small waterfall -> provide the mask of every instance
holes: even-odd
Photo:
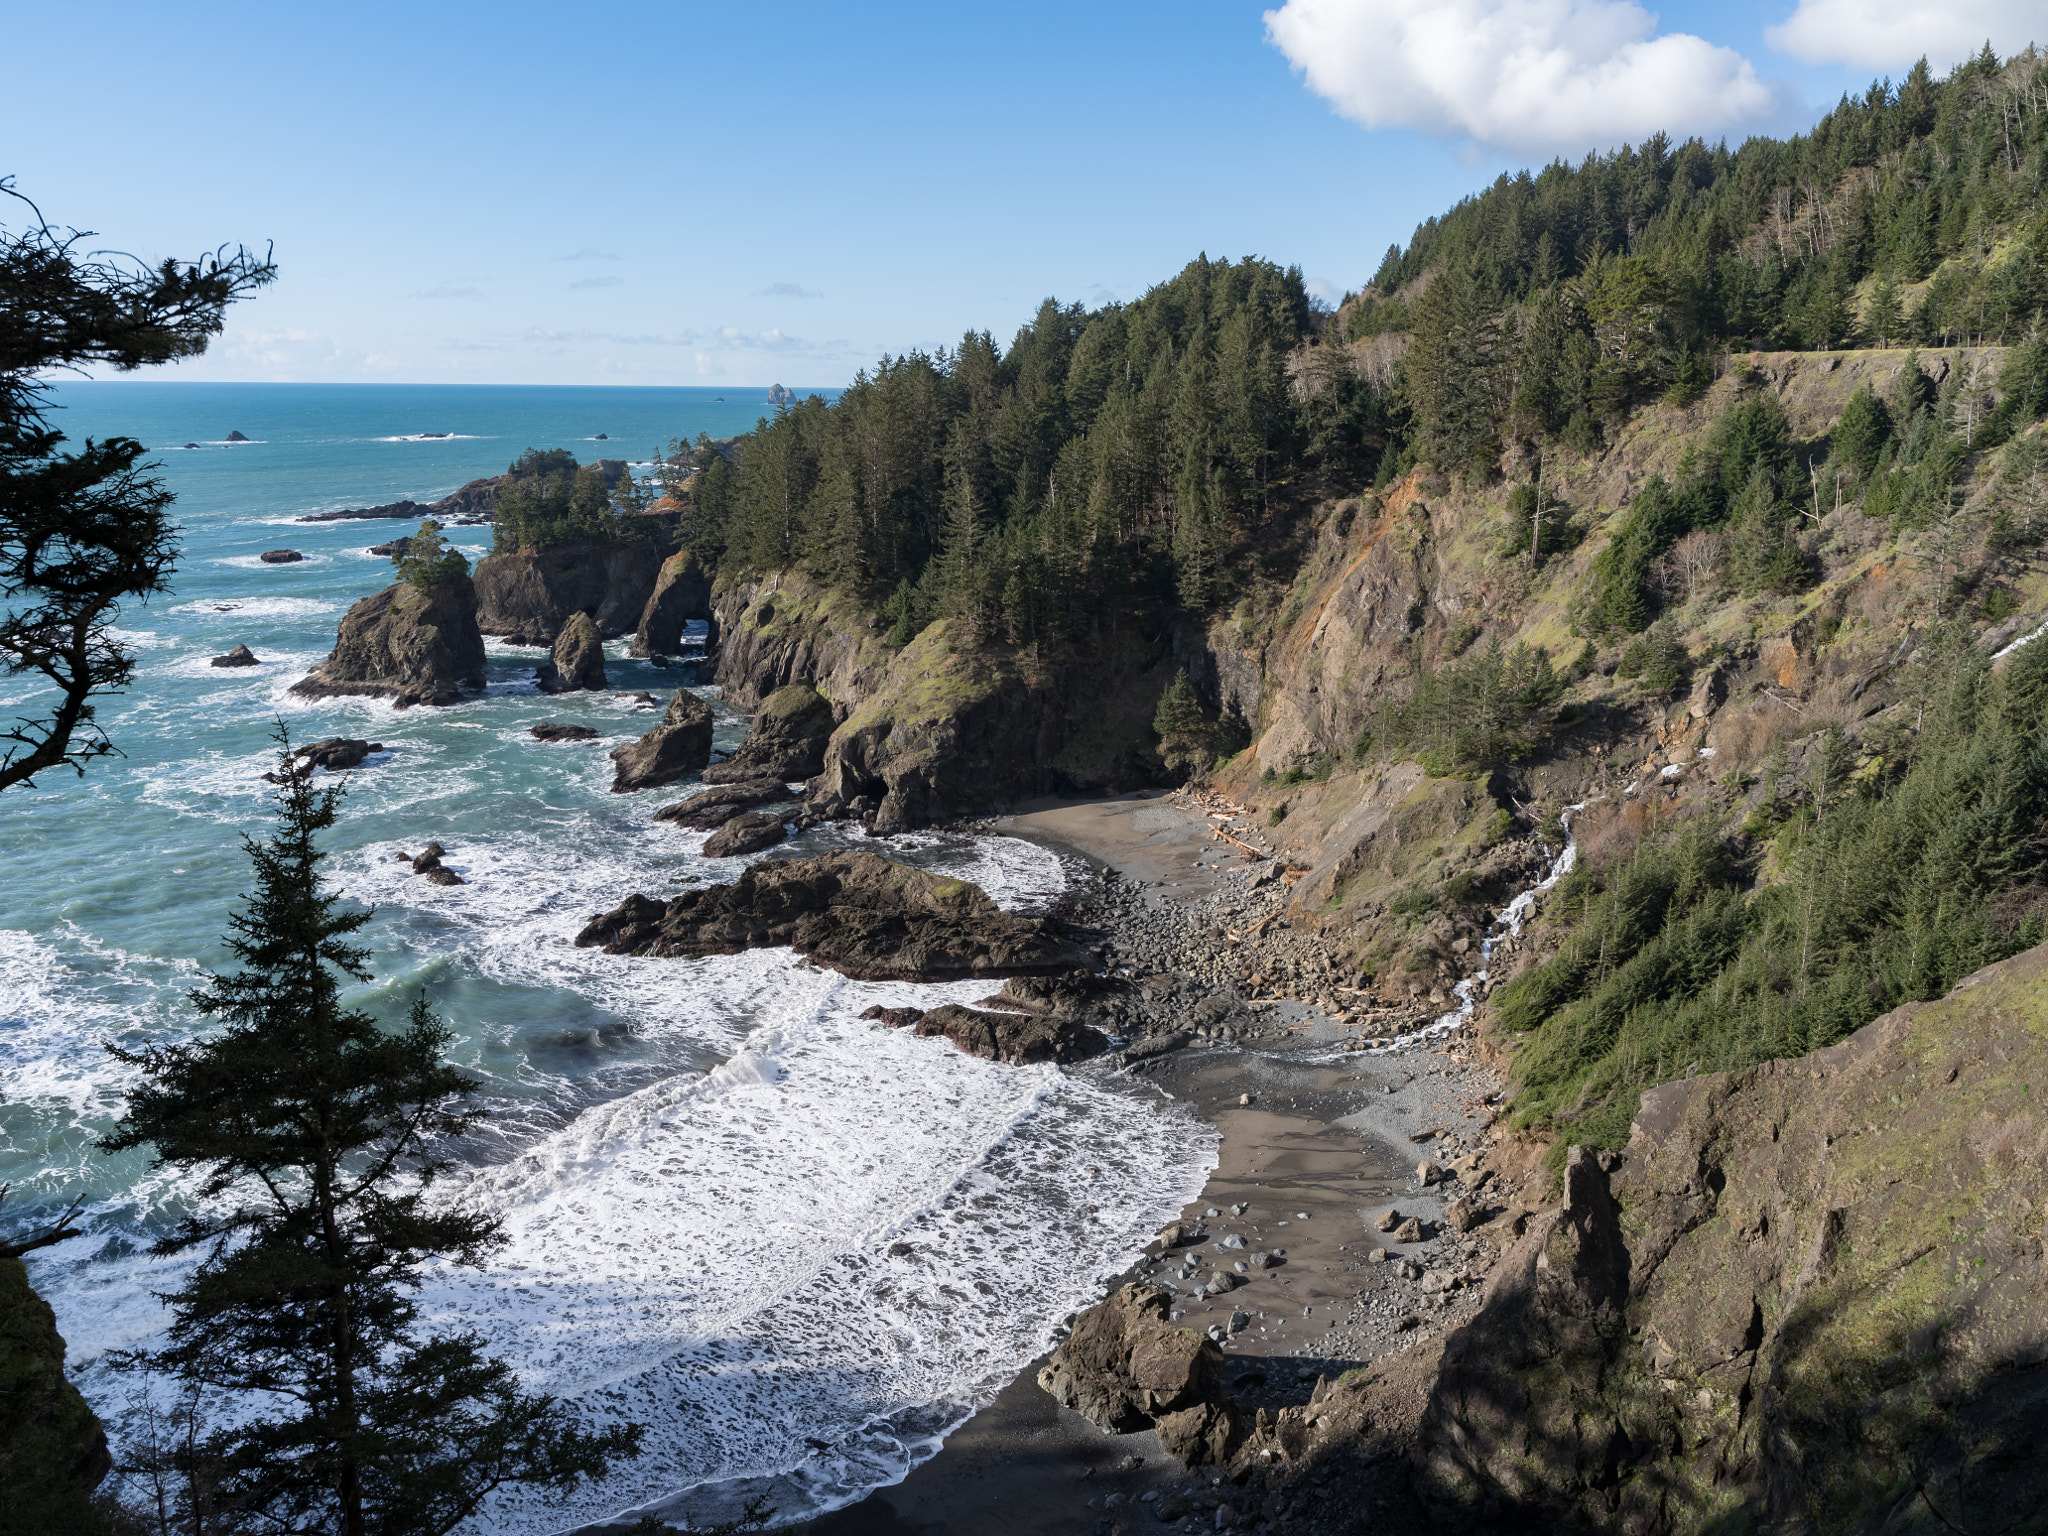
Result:
[[[1477,1006],[1476,992],[1489,981],[1491,956],[1498,942],[1518,934],[1538,895],[1553,888],[1575,865],[1577,856],[1576,837],[1572,830],[1572,820],[1587,802],[1570,805],[1560,816],[1567,841],[1540,881],[1517,894],[1500,912],[1489,931],[1481,940],[1479,966],[1473,974],[1455,985],[1453,992],[1458,1006],[1443,1013],[1421,1029],[1393,1037],[1382,1044],[1363,1048],[1366,1054],[1383,1054],[1456,1029],[1471,1017]]]

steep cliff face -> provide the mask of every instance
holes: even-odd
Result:
[[[604,691],[608,686],[601,643],[595,624],[588,613],[579,611],[570,618],[556,638],[549,661],[537,669],[536,679],[542,692],[553,694],[583,690]]]
[[[1900,1008],[1828,1050],[1735,1073],[1692,1077],[1647,1093],[1626,1154],[1603,1165],[1580,1153],[1568,1168],[1565,1213],[1525,1237],[1477,1320],[1448,1343],[1429,1422],[1431,1494],[1446,1522],[1546,1520],[1593,1530],[1685,1533],[1727,1530],[1739,1518],[1770,1532],[2035,1531],[2048,1504],[2048,1468],[2037,1448],[2048,1414],[2047,1127],[2037,1097],[2048,1068],[2048,946],[1977,973],[1940,1001]]]
[[[573,613],[589,612],[602,639],[634,632],[656,587],[662,564],[659,548],[650,541],[622,543],[553,545],[545,549],[497,553],[479,560],[474,574],[480,627],[485,634],[502,635],[521,644],[551,645]]]
[[[831,702],[807,684],[799,682],[779,689],[764,700],[753,720],[747,738],[735,756],[705,771],[705,783],[732,784],[764,779],[794,782],[808,780],[822,772],[827,745],[836,726]]]
[[[484,647],[477,619],[477,597],[471,581],[466,576],[423,591],[403,581],[354,604],[342,621],[333,653],[290,690],[301,697],[390,696],[400,708],[411,704],[448,705],[462,701],[462,690],[484,687]]]
[[[821,588],[798,573],[786,573],[764,580],[737,582],[721,587],[713,604],[720,645],[715,678],[730,706],[754,714],[771,694],[793,683],[808,682],[834,703],[841,716],[881,688],[893,654],[874,612],[850,595]]]
[[[692,619],[713,619],[710,643],[715,645],[719,635],[712,608],[713,571],[687,549],[663,560],[653,590],[641,612],[629,653],[634,656],[673,655],[682,648],[685,622]]]
[[[89,1498],[113,1466],[104,1430],[64,1370],[65,1347],[50,1306],[31,1288],[21,1259],[0,1254],[0,1447],[0,1531],[15,1536],[96,1536],[111,1529],[89,1505]]]

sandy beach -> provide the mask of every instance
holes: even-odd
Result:
[[[1398,1442],[1421,1411],[1420,1381],[1444,1333],[1472,1314],[1500,1233],[1461,1236],[1443,1224],[1447,1190],[1435,1172],[1487,1145],[1498,1081],[1457,1033],[1386,1054],[1342,1051],[1358,1032],[1299,1002],[1273,1001],[1254,1041],[1201,1041],[1144,1063],[1153,1082],[1197,1108],[1221,1133],[1218,1165],[1181,1220],[1204,1235],[1197,1247],[1149,1257],[1121,1278],[1168,1286],[1183,1326],[1220,1330],[1228,1392],[1247,1411],[1305,1404],[1321,1382],[1373,1365],[1388,1384],[1377,1393],[1387,1435]],[[1037,1360],[902,1483],[798,1529],[833,1536],[952,1532],[1091,1533],[1167,1527],[1189,1518],[1206,1530],[1234,1495],[1216,1468],[1191,1472],[1163,1451],[1151,1430],[1115,1436],[1060,1406],[1036,1384]],[[1061,845],[1143,890],[1146,905],[1168,918],[1217,895],[1250,858],[1212,836],[1208,823],[1163,795],[1027,805],[986,828]],[[1216,1264],[1254,1252],[1274,1255],[1265,1268],[1248,1268],[1227,1295],[1194,1295]],[[1412,1497],[1390,1458],[1374,1514],[1401,1518]],[[1427,1239],[1403,1243],[1379,1228],[1388,1212],[1420,1221]],[[1243,1506],[1228,1517],[1240,1529],[1256,1528],[1264,1517]],[[1239,1236],[1243,1249],[1216,1246]]]

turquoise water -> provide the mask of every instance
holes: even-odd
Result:
[[[120,621],[141,662],[135,685],[100,711],[123,755],[0,796],[0,1182],[11,1182],[10,1225],[78,1194],[90,1200],[90,1235],[30,1258],[95,1402],[119,1430],[132,1386],[99,1363],[107,1350],[149,1342],[176,1269],[138,1251],[190,1199],[181,1178],[94,1150],[131,1081],[101,1047],[173,1038],[203,1027],[185,994],[226,957],[218,939],[247,879],[240,837],[264,830],[275,733],[369,737],[387,749],[351,775],[328,869],[335,885],[378,910],[365,932],[376,977],[359,1001],[394,1022],[423,986],[458,1031],[457,1059],[484,1083],[492,1116],[464,1153],[474,1171],[465,1193],[502,1215],[512,1242],[485,1273],[434,1273],[425,1292],[433,1317],[481,1328],[527,1380],[600,1419],[626,1417],[656,1426],[642,1461],[566,1508],[505,1496],[473,1528],[547,1532],[631,1506],[710,1512],[766,1479],[785,1511],[834,1506],[902,1473],[1043,1345],[1048,1330],[1198,1190],[1213,1153],[1206,1130],[1156,1097],[1098,1076],[984,1063],[857,1019],[868,1004],[967,1000],[986,989],[854,983],[771,952],[686,963],[609,958],[568,943],[585,921],[635,891],[657,896],[737,870],[648,813],[689,789],[615,797],[606,750],[647,730],[676,678],[609,648],[610,692],[544,699],[530,682],[541,652],[491,643],[486,696],[452,709],[395,712],[379,700],[297,701],[287,689],[326,653],[347,605],[389,583],[389,563],[366,553],[405,524],[294,522],[308,512],[441,495],[536,446],[643,461],[672,438],[745,431],[766,405],[733,391],[392,386],[239,386],[120,381],[62,386],[60,425],[73,436],[125,434],[151,445],[178,500],[185,549],[172,588]],[[1055,898],[1070,876],[1051,853],[1008,839],[930,834],[891,842],[888,852],[977,880],[1008,906],[1030,908]],[[432,839],[468,885],[428,886],[400,858]],[[526,733],[543,716],[595,726],[596,743],[544,746]],[[775,851],[776,857],[860,839],[857,831],[824,828]],[[262,666],[215,670],[209,657],[246,643]],[[33,709],[32,689],[0,679],[0,708]],[[728,748],[746,727],[708,689]],[[452,530],[472,559],[488,551],[488,528]],[[303,563],[265,567],[256,555],[283,546],[305,552]]]

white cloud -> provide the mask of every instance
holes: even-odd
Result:
[[[571,290],[598,289],[624,286],[624,278],[608,274],[574,281],[566,286]]]
[[[606,251],[593,247],[585,247],[554,258],[560,261],[583,261],[587,260],[620,261],[625,259],[622,254]]]
[[[1761,81],[1743,55],[1684,32],[1656,35],[1657,16],[1630,0],[1291,0],[1265,15],[1268,39],[1342,115],[1369,128],[1406,127],[1445,139],[1529,154],[1576,156],[1640,140],[1656,130],[1713,137],[1761,125],[1779,115],[1787,100],[1779,89]]]
[[[2038,0],[1802,0],[1785,23],[1765,29],[1770,46],[1809,63],[1840,63],[1902,72],[1924,54],[1937,73],[1976,53],[1988,39],[2003,58],[2021,50],[2031,41],[2048,40],[2048,20]]]

